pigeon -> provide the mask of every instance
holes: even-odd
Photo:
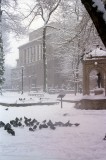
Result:
[[[42,129],[43,127],[41,123],[39,126],[39,129]]]
[[[16,121],[14,120],[10,120],[10,124],[12,125],[16,124]]]
[[[20,122],[19,121],[18,126],[22,126],[22,123]]]
[[[57,128],[53,125],[50,125],[50,129],[55,130]]]
[[[49,126],[54,125],[52,121],[50,119],[47,124]]]
[[[0,128],[5,126],[5,123],[1,121],[0,122]]]
[[[73,124],[76,126],[77,126],[81,125],[78,123]]]
[[[58,121],[60,122],[56,122],[55,121],[54,126],[63,126],[64,124],[65,123]]]
[[[70,127],[74,124],[71,123],[69,123],[69,127]]]
[[[105,136],[103,139],[104,140],[106,140],[106,133]]]
[[[39,125],[40,122],[36,122],[36,125]]]
[[[62,126],[68,127],[70,122],[69,120],[68,122],[67,122]]]
[[[43,123],[46,123],[46,120],[44,120]]]
[[[18,116],[17,118],[16,116],[15,121],[18,122],[19,120]]]
[[[64,113],[63,116],[68,116],[69,114],[68,113]]]
[[[22,117],[18,120],[22,121]]]
[[[8,130],[7,128],[7,132],[12,135],[15,136],[15,131],[13,129],[9,128]]]
[[[29,128],[29,131],[34,131],[34,129],[33,128]]]
[[[46,124],[40,124],[39,127],[39,129],[46,128],[48,128],[48,125]]]
[[[34,125],[33,127],[34,131],[37,127],[37,125]]]
[[[7,123],[4,127],[4,131],[5,130],[11,129],[11,124]]]

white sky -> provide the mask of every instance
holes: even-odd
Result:
[[[10,44],[12,48],[10,53],[5,56],[5,64],[9,65],[13,67],[16,66],[16,58],[17,60],[19,56],[18,52],[19,54],[18,49],[18,47],[22,44],[26,43],[27,39],[20,40],[18,43],[15,38],[11,38],[11,40]]]
[[[19,55],[18,47],[21,45],[26,43],[27,41],[28,43],[28,37],[29,39],[28,35],[26,38],[21,39],[17,41],[14,36],[11,36],[11,41],[10,39],[11,43],[10,41],[11,51],[11,53],[7,54],[5,57],[5,64],[9,65],[10,66],[15,67],[16,65],[16,59],[18,59]],[[31,27],[31,29],[36,29],[42,26],[42,24],[41,20],[38,20],[38,21],[35,26],[34,23]]]
[[[11,36],[11,41],[10,39],[11,43],[10,41],[10,47],[12,48],[10,52],[12,53],[7,54],[5,57],[5,64],[9,65],[13,67],[16,66],[16,58],[17,60],[19,55],[18,48],[19,46],[26,43],[27,41],[28,43],[28,37],[29,39],[28,35],[27,38],[23,38],[17,41],[14,36]],[[35,22],[37,23],[35,23],[33,22],[30,28],[32,30],[34,30],[42,26],[42,24],[43,24],[41,19],[37,17]],[[22,5],[20,6],[24,13],[26,10],[25,9],[26,7],[25,6],[26,0],[18,0],[20,1],[19,5],[20,4]],[[32,2],[29,0],[27,0],[27,4],[30,3]]]

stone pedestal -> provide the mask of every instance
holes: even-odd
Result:
[[[106,99],[84,99],[80,100],[80,102],[76,103],[75,108],[79,109],[92,110],[101,110],[106,109]]]
[[[104,89],[102,88],[97,88],[99,89],[95,89],[94,92],[95,95],[100,95],[104,93]]]

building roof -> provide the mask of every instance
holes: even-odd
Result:
[[[90,51],[89,56],[95,57],[99,57],[106,56],[106,51],[105,51],[100,48],[98,48],[94,49],[91,53]]]
[[[30,33],[29,34],[29,41],[26,43],[18,47],[18,49],[24,48],[25,47],[29,45],[31,45],[31,43],[39,42],[37,43],[42,42],[42,36],[43,32],[42,34],[43,30],[43,27],[41,27],[37,29]],[[49,26],[46,33],[46,37],[52,34],[56,31],[56,27],[58,30],[58,24],[54,22],[49,23],[47,26]]]

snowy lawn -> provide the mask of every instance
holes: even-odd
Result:
[[[23,94],[14,92],[15,93],[11,92],[4,92],[2,96],[0,96],[0,102],[3,103],[19,103],[17,104],[22,103],[36,103],[48,101],[46,102],[52,102],[57,101],[57,95],[51,95],[44,93],[44,96],[45,97],[40,96],[40,94],[42,95],[43,93],[39,93],[39,95],[37,92],[38,96],[30,96],[28,92]]]
[[[5,110],[7,107],[0,106],[0,120],[6,123],[13,119],[23,117],[25,116],[29,118],[34,118],[41,122],[46,119],[47,121],[50,120],[54,123],[55,121],[67,122],[69,119],[71,123],[81,123],[77,128],[74,124],[72,127],[56,127],[55,131],[49,128],[45,129],[37,129],[33,132],[29,131],[29,127],[20,128],[16,128],[12,127],[15,131],[15,137],[9,134],[2,128],[0,128],[0,160],[106,160],[106,141],[102,139],[105,137],[106,129],[106,110],[78,110],[74,108],[74,104],[63,102],[63,107],[61,110],[60,104],[56,105],[48,106],[40,106],[18,107],[9,107],[8,110]]]

